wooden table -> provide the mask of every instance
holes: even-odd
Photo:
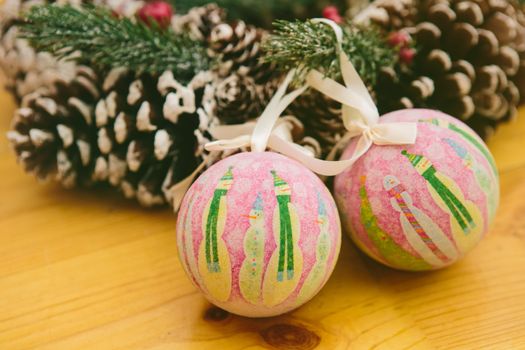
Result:
[[[312,349],[525,349],[525,108],[518,122],[501,128],[490,144],[501,170],[502,199],[498,216],[489,236],[463,261],[443,271],[419,274],[398,272],[378,265],[356,251],[348,239],[344,239],[339,263],[329,283],[316,298],[293,313],[280,317],[256,320],[233,316],[211,306],[188,281],[177,258],[175,235],[175,216],[169,209],[146,210],[110,191],[95,190],[64,190],[53,184],[40,184],[18,167],[4,137],[0,141],[0,349],[74,349],[244,349],[249,348]],[[0,94],[0,133],[6,132],[14,105],[5,92]]]

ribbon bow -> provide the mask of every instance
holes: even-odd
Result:
[[[344,161],[346,166],[350,166],[374,144],[379,145],[391,145],[414,144],[417,136],[417,127],[416,123],[405,122],[379,123],[379,114],[376,106],[367,88],[342,48],[343,30],[334,22],[325,18],[312,20],[315,22],[327,24],[333,29],[337,40],[337,50],[339,55],[340,65],[344,85],[326,77],[317,70],[313,70],[308,73],[306,81],[308,85],[336,101],[342,103],[342,117],[343,123],[348,132],[340,143],[347,143],[350,139],[360,136],[353,154],[351,158]]]

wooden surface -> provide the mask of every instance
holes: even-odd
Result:
[[[0,349],[75,349],[237,349],[258,348],[301,349],[525,349],[525,180],[525,110],[521,110],[521,120],[500,130],[490,144],[501,170],[502,203],[496,221],[489,235],[474,252],[457,265],[439,272],[414,274],[395,271],[382,267],[360,254],[345,237],[339,262],[329,283],[315,299],[291,314],[270,319],[254,320],[230,315],[210,306],[189,282],[178,261],[175,240],[175,216],[168,210],[146,210],[108,191],[79,190],[67,191],[53,184],[40,184],[19,169],[4,137],[0,141]],[[0,133],[7,131],[13,106],[5,93],[0,93]]]

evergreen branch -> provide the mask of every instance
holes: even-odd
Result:
[[[338,80],[341,76],[339,61],[336,49],[336,37],[331,28],[324,24],[307,21],[280,21],[274,22],[275,33],[263,44],[266,61],[275,63],[281,69],[286,71],[295,68],[299,68],[299,79],[303,79],[308,70],[315,69],[320,71],[330,78]],[[379,32],[372,28],[361,28],[348,24],[342,26],[344,33],[342,45],[344,51],[348,56],[363,80],[370,85],[375,85],[380,67],[393,67],[397,60],[396,49],[389,46]]]
[[[129,18],[118,18],[105,9],[90,6],[79,9],[69,6],[62,6],[44,5],[32,7],[22,25],[22,36],[28,40],[36,50],[49,52],[59,58],[71,59],[90,64],[100,69],[105,69],[117,67],[125,67],[137,72],[158,73],[170,70],[181,80],[189,81],[197,72],[209,69],[211,63],[203,43],[199,41],[192,40],[188,36],[176,34],[169,30],[163,30],[154,25],[148,26],[141,22],[136,23]]]

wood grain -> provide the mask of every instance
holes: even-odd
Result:
[[[175,216],[168,210],[145,210],[108,190],[84,190],[66,191],[53,184],[40,184],[20,170],[3,137],[0,144],[0,349],[156,349],[250,349],[263,348],[296,349],[525,349],[525,164],[525,109],[518,123],[501,128],[490,144],[501,170],[502,203],[491,233],[474,252],[456,266],[434,273],[404,273],[384,268],[357,252],[345,237],[339,263],[329,283],[315,299],[293,313],[280,317],[258,320],[236,317],[212,306],[189,284],[178,261],[175,240]],[[6,132],[14,105],[5,93],[0,93],[0,132]]]

